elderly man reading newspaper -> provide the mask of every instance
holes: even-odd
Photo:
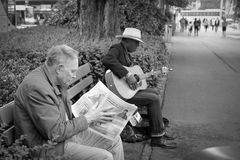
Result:
[[[27,145],[31,147],[46,144],[49,140],[57,144],[54,147],[54,151],[60,155],[64,154],[72,160],[86,159],[91,160],[124,160],[124,155],[122,142],[119,136],[115,136],[114,139],[110,140],[98,134],[92,130],[90,130],[90,126],[94,123],[106,123],[114,119],[113,112],[106,112],[110,108],[99,107],[100,103],[93,106],[97,108],[95,109],[88,110],[83,114],[80,113],[73,118],[70,101],[67,98],[67,83],[76,77],[76,73],[78,69],[78,52],[66,45],[59,45],[53,47],[48,51],[45,63],[31,72],[22,82],[17,89],[15,97],[15,108],[14,113],[16,133],[27,136]]]

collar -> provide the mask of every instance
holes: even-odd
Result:
[[[48,80],[48,81],[53,88],[56,95],[61,95],[60,88],[61,87],[57,87],[60,85],[54,83],[53,80],[53,78],[48,69],[45,63],[42,67],[42,69],[45,75]]]
[[[124,52],[127,56],[128,52],[127,49],[123,42],[120,42],[120,44],[123,48],[124,50]]]

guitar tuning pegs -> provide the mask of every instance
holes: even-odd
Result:
[[[162,71],[165,75],[169,70],[169,68],[165,66],[163,68],[162,66]]]

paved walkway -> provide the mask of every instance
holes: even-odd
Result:
[[[173,150],[168,150],[160,148],[151,148],[148,141],[140,143],[130,144],[124,144],[126,156],[126,160],[138,160],[180,160],[188,154],[208,147],[239,144],[240,140],[240,103],[239,99],[240,91],[240,55],[239,51],[240,41],[240,32],[235,30],[228,29],[227,38],[223,38],[221,32],[216,33],[211,31],[205,32],[201,30],[198,37],[188,36],[187,33],[177,33],[172,39],[171,43],[166,43],[171,53],[171,66],[174,70],[169,73],[167,83],[164,107],[164,115],[168,117],[171,121],[171,127],[169,130],[177,133],[178,137],[176,141],[178,144],[178,148]]]
[[[188,154],[208,147],[230,145],[240,145],[240,103],[239,99],[240,91],[240,51],[239,53],[240,40],[232,35],[237,36],[239,32],[228,30],[226,39],[222,37],[221,32],[217,33],[209,31],[205,32],[201,30],[198,37],[188,37],[186,33],[177,33],[172,39],[170,46],[172,52],[171,59],[171,65],[173,72],[169,73],[165,96],[164,111],[164,115],[170,119],[172,123],[171,130],[178,134],[177,142],[179,147],[175,150],[165,150],[158,148],[153,148],[150,159],[153,160],[161,159],[166,160],[180,160]]]

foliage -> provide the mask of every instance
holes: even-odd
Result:
[[[52,13],[52,14],[48,16],[46,22],[44,23],[51,25],[55,25],[66,26],[74,28],[77,28],[78,26],[77,22],[79,13],[77,5],[77,0],[60,0],[56,3],[55,8],[56,6],[56,11]]]
[[[124,0],[120,0],[119,6],[120,22],[120,27],[122,31],[123,31],[125,27],[129,27],[129,26],[138,28],[138,29],[151,35],[162,35],[163,33],[164,26],[167,21],[167,17],[163,15],[161,11],[157,6],[152,3],[148,3],[144,1]]]
[[[120,26],[121,30],[128,26],[139,28],[142,31],[152,35],[162,35],[163,33],[164,26],[167,20],[166,16],[163,15],[161,11],[153,2],[151,3],[146,2],[142,0],[135,1],[131,0],[119,0],[119,8]],[[64,0],[60,0],[56,5],[56,11],[48,17],[46,23],[50,25],[59,26],[65,26],[69,27],[76,28],[78,27],[77,23],[78,19],[78,1],[76,0],[72,0],[68,1]]]
[[[68,158],[65,156],[57,156],[54,152],[50,152],[53,147],[54,143],[50,142],[41,146],[36,146],[32,148],[26,146],[25,144],[26,136],[22,136],[14,142],[11,146],[7,146],[4,142],[4,136],[1,132],[0,135],[0,160],[7,160],[5,159],[12,160],[20,160],[18,159],[25,160],[39,159],[50,160],[64,160]],[[46,154],[41,154],[44,153]]]
[[[174,6],[183,8],[188,7],[186,6],[190,3],[189,2],[188,0],[166,0],[166,3],[170,5],[170,6]]]
[[[235,4],[235,9],[234,18],[235,20],[239,20],[240,18],[240,0],[235,0],[236,6]]]
[[[38,27],[27,29],[11,32],[7,34],[2,34],[0,40],[0,44],[2,44],[0,50],[0,55],[1,59],[0,68],[2,72],[0,74],[0,106],[1,106],[13,100],[13,96],[18,86],[26,75],[32,70],[39,66],[44,62],[47,49],[54,45],[61,44],[66,44],[79,51],[80,55],[79,57],[80,65],[85,63],[90,62],[92,66],[92,71],[93,77],[95,82],[102,80],[104,72],[104,68],[101,62],[101,58],[107,51],[112,43],[118,42],[118,40],[105,40],[93,42],[91,41],[79,41],[79,37],[77,31],[64,28],[49,26],[42,26]],[[156,37],[147,35],[143,35],[143,40],[149,43],[141,44],[140,46],[134,55],[134,62],[141,65],[144,71],[149,71],[163,65],[167,65],[167,60],[168,54],[166,51],[165,46],[161,38],[157,36]],[[23,40],[20,40],[22,36]]]

